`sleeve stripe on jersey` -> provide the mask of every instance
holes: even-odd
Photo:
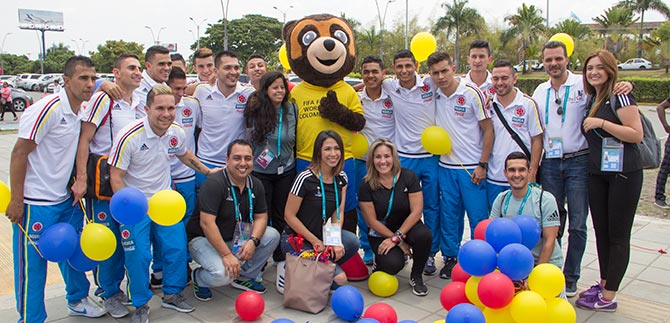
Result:
[[[56,106],[57,108],[60,104],[60,100],[59,96],[55,96],[52,100],[48,102],[40,112],[38,116],[37,120],[33,126],[33,128],[30,133],[29,138],[31,140],[36,140],[37,134],[48,119],[49,117],[55,109]]]
[[[532,107],[535,111],[535,123],[537,124],[539,132],[544,132],[542,128],[542,123],[540,122],[539,115],[539,109],[537,104],[535,100],[531,97],[525,94],[523,94],[524,99],[525,99],[530,102],[530,103]]]
[[[465,86],[467,90],[469,90],[475,94],[479,107],[479,113],[487,118],[491,118],[488,111],[485,107],[486,102],[487,100],[481,90],[472,84],[466,82]]]
[[[305,179],[311,176],[312,172],[308,169],[298,174],[298,175],[294,181],[294,182],[291,188],[290,192],[297,196],[298,196],[299,193],[302,185]]]
[[[620,94],[618,95],[617,96],[619,103],[620,101],[621,107],[624,107],[632,105],[628,95],[623,94]]]
[[[99,115],[101,110],[105,103],[109,102],[109,96],[103,92],[103,94],[99,95],[95,100],[92,105],[89,106],[90,110],[90,112],[88,116],[85,121],[88,122],[93,123],[93,120],[97,120],[96,119],[100,120]],[[111,110],[112,108],[110,105],[109,109]]]
[[[144,123],[139,123],[130,129],[120,137],[118,146],[117,146],[115,151],[113,151],[111,166],[117,166],[119,162],[123,155],[126,146],[132,137],[140,133],[144,130]]]

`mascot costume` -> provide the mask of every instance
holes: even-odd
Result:
[[[298,172],[306,169],[312,158],[313,146],[317,135],[323,130],[334,130],[342,137],[344,144],[344,169],[349,179],[353,180],[355,175],[352,151],[352,142],[353,132],[363,130],[365,123],[362,106],[354,89],[342,80],[353,70],[356,63],[356,53],[353,30],[344,19],[328,14],[318,14],[305,17],[299,20],[287,22],[283,30],[283,37],[286,45],[287,57],[293,72],[304,81],[297,85],[291,90],[291,100],[298,108],[298,117],[296,143]],[[356,233],[357,221],[357,185],[348,185],[347,190],[343,229]],[[357,254],[341,266],[350,280],[363,280],[368,278],[368,270],[359,255]]]

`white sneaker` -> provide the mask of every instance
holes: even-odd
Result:
[[[107,313],[106,309],[102,308],[96,303],[88,299],[88,297],[83,299],[79,302],[73,304],[68,302],[67,307],[71,316],[84,316],[88,317],[93,318],[101,317]]]
[[[285,273],[285,269],[286,263],[287,262],[283,261],[277,264],[277,268],[276,273],[277,271],[276,283],[277,292],[283,295],[284,293]]]

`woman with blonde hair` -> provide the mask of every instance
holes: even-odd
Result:
[[[631,231],[642,185],[643,176],[639,150],[636,144],[641,142],[644,135],[636,102],[632,94],[613,95],[613,87],[617,80],[617,65],[615,57],[607,50],[599,50],[588,56],[583,67],[584,87],[591,99],[592,105],[583,123],[583,132],[589,144],[589,201],[596,241],[601,280],[586,291],[581,292],[575,304],[580,308],[592,310],[614,312],[617,307],[616,295],[629,263]]]
[[[412,266],[409,282],[415,295],[424,296],[428,294],[428,290],[422,280],[422,272],[430,254],[432,236],[430,230],[421,221],[423,206],[423,197],[419,181],[415,173],[408,169],[401,167],[396,147],[389,139],[377,139],[369,147],[366,165],[367,173],[360,185],[358,198],[361,211],[369,228],[368,236],[374,256],[375,269],[393,275],[397,274],[405,266],[405,256],[412,256],[414,260]]]

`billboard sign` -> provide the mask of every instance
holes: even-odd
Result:
[[[177,52],[178,50],[178,48],[177,43],[164,43],[160,45],[166,48],[171,52]]]
[[[27,9],[18,9],[19,23],[19,28],[22,29],[56,31],[64,31],[64,27],[63,12],[60,12]]]

